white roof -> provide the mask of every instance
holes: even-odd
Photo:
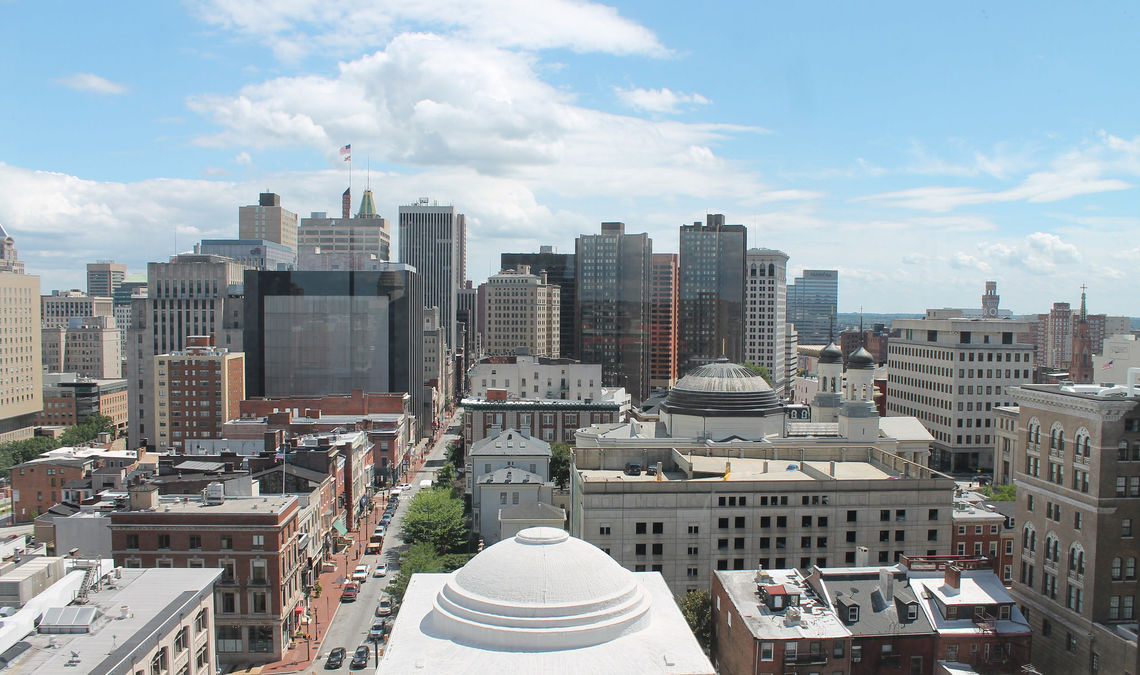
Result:
[[[680,613],[660,573],[631,573],[601,550],[557,528],[530,528],[485,550],[452,574],[417,574],[412,577],[378,672],[389,673],[447,672],[484,674],[488,672],[571,673],[613,672],[616,664],[623,664],[624,672],[706,674],[714,672]]]
[[[932,624],[939,633],[979,633],[983,629],[974,622],[970,613],[957,619],[946,619],[933,604],[933,598],[949,606],[965,606],[1010,604],[1010,619],[994,621],[995,627],[999,633],[1029,633],[1029,624],[996,574],[988,570],[965,570],[961,572],[959,586],[956,593],[945,585],[945,574],[941,572],[909,572],[908,577],[916,596],[925,599],[921,604]]]
[[[917,418],[900,416],[896,417],[879,417],[879,426],[881,434],[886,437],[906,442],[913,442],[932,443],[935,439]]]

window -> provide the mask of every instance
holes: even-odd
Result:
[[[221,613],[236,613],[236,597],[234,593],[230,592],[225,592],[221,594]]]
[[[652,534],[663,534],[663,522],[654,522],[652,525]]]
[[[948,661],[957,661],[958,657],[958,645],[954,644],[947,645],[946,657]]]
[[[908,620],[916,620],[918,612],[918,605],[914,603],[909,603],[907,606],[907,616]]]
[[[251,576],[250,583],[255,584],[268,584],[267,569],[267,564],[265,560],[258,559],[251,562]]]
[[[727,517],[718,518],[718,529],[727,529],[729,525],[729,520]]]
[[[182,652],[188,648],[188,633],[189,627],[184,626],[179,629],[176,635],[174,643],[175,650],[178,652]]]
[[[774,642],[762,642],[760,648],[760,661],[774,661]]]
[[[233,550],[233,541],[232,536],[228,535],[222,535],[220,539],[220,548],[223,550]]]
[[[880,511],[880,521],[890,521],[891,517],[890,510],[885,509]]]
[[[265,542],[264,535],[256,534],[252,536],[252,548],[255,550],[260,550],[264,549],[264,544]]]
[[[734,527],[739,529],[740,528],[745,528],[745,516],[736,516],[734,519]]]
[[[599,525],[599,535],[603,535],[603,536],[611,534],[611,526],[607,525]]]
[[[1121,520],[1121,537],[1132,537],[1132,518],[1125,518]]]
[[[635,555],[642,556],[646,555],[647,545],[643,543],[635,544]]]
[[[272,651],[273,639],[273,626],[248,626],[249,646],[248,651],[252,652],[265,653]]]
[[[659,543],[652,543],[652,554],[656,556],[663,555],[663,544]]]
[[[858,621],[859,617],[859,606],[852,606],[848,608],[848,621],[853,623]]]
[[[169,534],[159,534],[157,538],[157,548],[162,549],[169,549],[171,539]]]
[[[201,535],[189,535],[188,540],[190,549],[194,550],[202,548],[202,542]]]
[[[264,592],[254,592],[252,595],[252,611],[255,613],[265,613],[268,611],[267,600],[267,594]]]
[[[939,509],[928,509],[928,520],[937,520],[939,516]]]
[[[126,534],[126,547],[129,549],[139,549],[139,535],[135,534]]]

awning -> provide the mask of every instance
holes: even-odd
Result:
[[[339,517],[333,521],[333,526],[336,531],[342,536],[347,536],[347,529],[345,525],[342,520],[343,517]]]

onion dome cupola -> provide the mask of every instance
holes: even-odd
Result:
[[[875,360],[871,353],[864,347],[861,347],[849,356],[847,366],[849,370],[866,370],[875,368]]]

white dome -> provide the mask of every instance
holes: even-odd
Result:
[[[635,576],[598,548],[556,528],[540,527],[525,530],[484,550],[451,576],[435,598],[430,625],[453,641],[478,646],[517,650],[524,644],[526,651],[544,651],[584,647],[610,641],[647,623],[650,598]]]

